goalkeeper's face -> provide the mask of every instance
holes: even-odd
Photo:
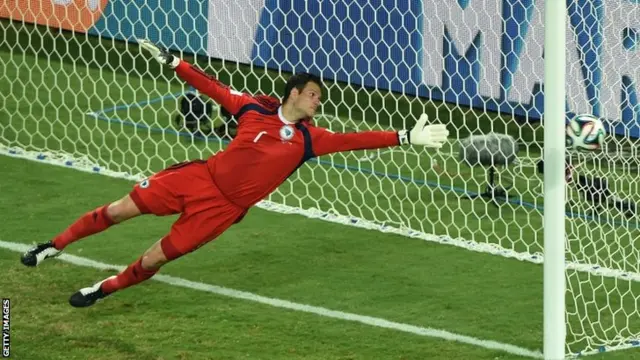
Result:
[[[293,92],[297,92],[297,94],[292,94],[291,100],[293,100],[293,105],[296,110],[300,113],[305,114],[306,117],[312,117],[316,114],[317,110],[321,103],[321,89],[319,85],[314,82],[308,82],[305,86],[301,91],[294,89]]]

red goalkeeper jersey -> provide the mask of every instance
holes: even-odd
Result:
[[[396,131],[368,131],[349,133],[334,133],[324,128],[314,126],[309,118],[296,123],[287,121],[282,115],[279,101],[274,98],[262,96],[256,97],[236,91],[187,62],[181,61],[176,70],[178,76],[234,115],[238,122],[237,134],[227,148],[213,155],[207,160],[209,171],[215,184],[229,201],[244,208],[248,208],[266,197],[288,178],[294,171],[311,158],[332,153],[353,150],[382,148],[398,145],[399,141]]]

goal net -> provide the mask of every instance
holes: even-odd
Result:
[[[543,185],[537,167],[543,150],[544,0],[321,1],[207,0],[176,2],[81,0],[23,1],[11,0],[0,3],[0,49],[11,57],[0,57],[0,81],[8,91],[0,92],[0,152],[138,181],[175,162],[207,157],[226,146],[235,134],[234,119],[141,53],[135,39],[148,37],[241,91],[280,97],[286,80],[291,72],[306,71],[321,75],[326,82],[322,112],[314,121],[335,131],[405,128],[426,112],[431,120],[448,124],[454,139],[440,152],[408,147],[337,154],[313,159],[259,206],[263,208],[398,234],[539,264],[543,263]],[[568,0],[567,39],[567,117],[586,112],[604,118],[608,133],[605,151],[569,155],[576,169],[573,179],[598,177],[608,181],[608,192],[596,201],[573,182],[568,183],[566,248],[567,324],[566,354],[587,354],[639,345],[640,340],[638,218],[632,207],[639,196],[636,145],[639,135],[637,81],[640,64],[635,52],[639,41],[640,5],[628,0]],[[483,149],[498,163],[469,162],[470,146]],[[506,141],[498,147],[482,135]]]

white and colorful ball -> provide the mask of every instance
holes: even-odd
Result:
[[[603,149],[606,135],[606,130],[603,121],[595,116],[588,114],[584,114],[576,116],[569,121],[566,128],[566,145],[568,149],[584,151],[595,151]]]

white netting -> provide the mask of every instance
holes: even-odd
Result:
[[[610,134],[607,140],[607,150],[594,156],[581,156],[573,154],[570,161],[578,168],[569,189],[568,206],[571,212],[582,214],[571,218],[567,225],[567,260],[583,263],[596,263],[600,266],[636,274],[640,273],[640,258],[636,242],[638,231],[635,203],[638,199],[638,161],[635,155],[638,135],[638,113],[635,81],[640,79],[638,71],[640,62],[633,49],[637,40],[635,32],[640,22],[640,6],[626,1],[571,1],[569,5],[567,88],[580,90],[567,92],[569,108],[580,113],[594,113],[606,119]],[[573,351],[595,352],[617,347],[638,346],[640,335],[638,303],[640,296],[637,279],[632,280],[621,278],[609,282],[597,275],[567,270],[567,348]],[[595,191],[593,184],[601,180],[608,181],[608,190]]]
[[[440,152],[398,149],[331,155],[310,162],[260,206],[285,213],[295,212],[344,224],[397,233],[535,263],[542,263],[542,185],[536,166],[542,152],[542,82],[544,78],[544,1],[523,0],[349,1],[318,1],[204,0],[150,5],[142,1],[29,1],[0,3],[0,21],[0,50],[10,55],[0,57],[1,108],[0,152],[16,156],[33,158],[137,180],[178,161],[206,157],[224,146],[234,133],[233,124],[214,106],[211,120],[194,127],[179,120],[178,101],[191,89],[141,54],[134,39],[144,37],[170,48],[238,90],[279,96],[290,71],[309,71],[321,74],[327,81],[322,114],[315,120],[335,131],[401,128],[411,124],[422,113],[448,125],[456,140]],[[630,204],[638,197],[636,140],[640,135],[635,81],[640,67],[635,51],[640,5],[625,0],[569,1],[567,52],[567,102],[570,113],[593,113],[605,117],[610,134],[605,152],[572,157],[582,175],[605,177],[619,204]],[[596,208],[570,185],[567,244],[567,353],[587,353],[635,345],[640,337],[640,286],[640,255],[634,241],[638,236],[637,217],[611,207]],[[490,134],[508,134],[517,144],[517,156],[495,167],[464,161],[465,138]],[[503,189],[509,197],[491,199]],[[502,146],[496,155],[507,156]],[[32,26],[33,21],[51,28]]]

